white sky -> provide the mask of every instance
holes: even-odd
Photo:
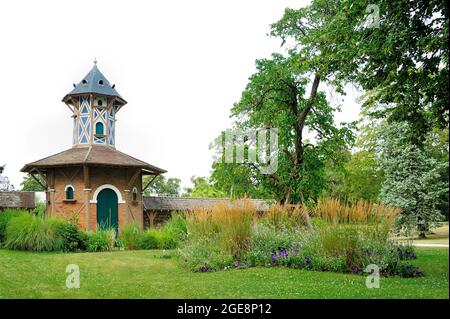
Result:
[[[72,83],[78,83],[92,67],[92,61],[97,58],[99,68],[128,103],[117,115],[116,148],[131,155],[167,170],[166,177],[181,177],[183,186],[188,186],[191,175],[202,176],[209,175],[212,160],[208,145],[222,130],[230,127],[229,110],[239,98],[248,78],[255,70],[255,59],[269,57],[272,52],[281,52],[279,40],[267,36],[270,24],[278,20],[286,7],[299,8],[310,1],[257,0],[121,1],[49,1],[16,0],[0,2],[0,165],[8,164],[4,173],[18,189],[24,175],[18,171],[26,164],[72,147],[72,124],[70,111],[61,100],[72,88]],[[350,94],[345,100],[342,113],[337,115],[336,122],[356,120],[360,108],[354,101],[354,95]]]

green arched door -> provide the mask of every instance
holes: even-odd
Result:
[[[116,193],[112,189],[106,188],[99,192],[97,199],[97,225],[102,229],[109,228],[114,228],[117,236],[118,232],[118,198]]]

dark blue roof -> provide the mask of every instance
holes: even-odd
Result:
[[[65,96],[63,100],[65,100],[70,96],[83,94],[88,93],[95,93],[110,96],[117,97],[125,104],[126,102],[115,89],[101,72],[95,63],[93,67],[89,72],[82,80],[81,82],[77,84],[73,90]]]

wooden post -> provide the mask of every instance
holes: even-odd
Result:
[[[155,215],[154,211],[150,211],[149,214],[149,227],[152,228],[154,227],[154,221]]]
[[[90,202],[91,188],[90,175],[89,168],[87,165],[83,165],[83,173],[84,185],[85,197],[86,225],[86,230],[90,230]]]
[[[55,184],[54,186],[55,178],[55,172],[53,169],[49,171],[48,184],[48,189],[50,200],[50,206],[51,204],[50,211],[50,216],[53,217],[55,216]]]

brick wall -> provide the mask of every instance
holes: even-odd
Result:
[[[94,167],[90,168],[90,188],[85,188],[84,181],[83,171],[81,167],[65,168],[54,169],[54,178],[53,189],[47,194],[47,214],[68,219],[72,218],[77,219],[80,226],[84,229],[95,230],[97,225],[96,210],[96,204],[91,202],[97,189],[103,185],[108,184],[115,186],[119,191],[124,203],[118,203],[118,211],[119,229],[128,223],[134,221],[143,227],[142,198],[140,191],[142,187],[140,177],[137,178],[132,186],[127,189],[127,186],[135,171],[133,169],[123,168]],[[66,186],[71,185],[74,189],[74,202],[66,201]],[[137,200],[133,203],[131,191],[135,187],[138,189]]]

